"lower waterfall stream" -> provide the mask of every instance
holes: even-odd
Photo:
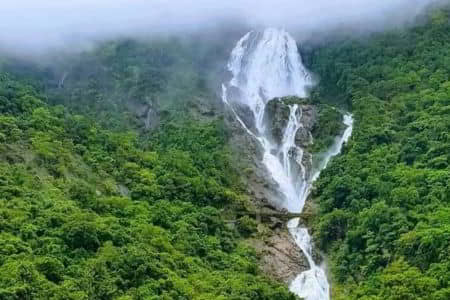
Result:
[[[353,118],[348,114],[344,114],[344,124],[347,126],[342,136],[337,137],[331,148],[321,157],[319,166],[315,170],[307,171],[303,163],[304,149],[296,145],[296,133],[303,125],[301,121],[302,115],[302,108],[297,104],[289,104],[289,117],[279,144],[272,141],[269,137],[264,121],[265,107],[269,100],[279,97],[290,96],[306,97],[306,87],[314,85],[310,75],[302,63],[295,40],[284,30],[270,28],[261,32],[251,31],[239,40],[232,52],[228,67],[233,76],[230,82],[222,85],[222,100],[228,106],[247,133],[256,139],[263,149],[263,163],[277,184],[279,192],[283,195],[283,199],[279,206],[297,214],[302,211],[312,185],[332,157],[340,152],[343,144],[348,140],[352,132]],[[326,300],[330,299],[329,285],[324,268],[315,264],[312,255],[312,247],[311,238],[306,228],[299,227],[299,218],[289,220],[287,226],[291,235],[308,260],[310,269],[298,275],[290,285],[290,291],[308,300]],[[253,116],[254,130],[239,116],[235,103],[249,108]]]

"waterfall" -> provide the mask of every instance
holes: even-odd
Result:
[[[329,286],[324,269],[316,265],[312,257],[312,248],[311,239],[306,228],[299,227],[299,218],[294,218],[288,222],[287,226],[296,243],[301,249],[305,255],[310,266],[310,270],[303,272],[296,277],[290,286],[290,290],[297,295],[308,300],[316,300],[329,299]]]
[[[297,245],[301,248],[307,259],[311,269],[298,275],[290,285],[290,290],[299,296],[309,300],[321,300],[330,299],[329,292],[329,285],[323,268],[316,265],[312,257],[312,248],[311,239],[306,228],[299,227],[300,218],[294,218],[288,222],[287,226]],[[321,170],[325,168],[332,157],[340,153],[343,144],[347,142],[351,135],[353,127],[353,120],[351,114],[344,114],[344,124],[347,126],[342,136],[336,138],[334,143],[329,150],[325,153],[319,168],[315,171],[311,177],[310,182],[306,184],[306,188],[301,195],[305,201],[308,196],[309,188],[312,184],[319,176]]]
[[[225,104],[229,106],[238,121],[250,136],[256,139],[263,149],[263,162],[284,197],[279,205],[291,212],[301,212],[313,181],[318,178],[321,169],[325,167],[332,156],[340,152],[342,145],[350,137],[352,120],[350,115],[346,115],[344,120],[348,126],[342,137],[337,138],[334,145],[324,156],[320,167],[311,175],[307,175],[306,169],[303,163],[303,150],[295,144],[295,138],[297,131],[303,126],[301,122],[302,110],[298,104],[289,105],[289,118],[279,146],[268,137],[264,122],[265,107],[269,100],[278,97],[291,96],[306,97],[306,87],[313,85],[310,75],[302,63],[295,40],[284,30],[270,28],[261,32],[251,31],[239,40],[232,52],[228,65],[233,78],[227,83],[222,85],[222,98]],[[316,265],[312,257],[312,250],[311,239],[306,228],[299,227],[299,219],[294,219],[288,222],[288,228],[296,243],[307,257],[311,269],[298,275],[290,286],[291,291],[308,300],[329,300],[329,285],[323,268]],[[246,124],[239,115],[237,109],[242,106],[248,107],[253,115],[254,124]],[[296,172],[293,163],[297,164],[300,170]],[[255,125],[252,132],[250,125]]]

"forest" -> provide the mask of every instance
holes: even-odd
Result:
[[[0,284],[0,299],[260,299],[295,299],[284,286],[269,279],[259,271],[256,252],[242,242],[242,238],[254,231],[254,221],[245,217],[233,228],[228,227],[222,215],[224,210],[237,209],[245,210],[249,199],[243,192],[238,175],[232,167],[230,150],[227,145],[228,133],[222,117],[214,117],[201,121],[192,114],[180,113],[186,103],[174,100],[163,104],[171,108],[163,111],[160,123],[154,131],[143,131],[131,113],[120,116],[125,104],[117,101],[120,95],[154,94],[167,95],[170,79],[160,75],[168,72],[168,68],[186,68],[183,62],[155,66],[151,73],[146,72],[148,65],[141,62],[153,58],[146,45],[123,41],[101,47],[95,53],[81,53],[82,62],[73,63],[76,83],[61,91],[52,83],[56,80],[51,71],[37,66],[28,66],[13,60],[3,60],[0,76]],[[101,66],[110,64],[107,58],[135,68],[135,82],[142,82],[141,86],[124,87],[121,78],[130,70],[121,67],[104,70]],[[175,83],[179,85],[189,83],[196,92],[186,97],[186,102],[202,93],[193,75]],[[134,58],[138,50],[147,55],[139,55],[135,66],[125,58]],[[156,76],[162,82],[148,85]],[[120,78],[108,88],[112,78]],[[83,70],[90,63],[93,69]],[[76,77],[83,73],[83,80]]]
[[[225,64],[234,33],[221,40],[208,40],[209,46],[199,45],[197,36],[191,42],[176,39],[141,41],[125,39],[103,42],[94,49],[69,56],[58,56],[51,67],[0,54],[0,300],[45,299],[59,300],[72,299],[174,299],[291,300],[298,299],[286,286],[261,271],[259,254],[245,241],[249,237],[258,238],[258,222],[247,215],[236,220],[236,226],[230,226],[227,219],[233,212],[251,210],[252,203],[233,160],[233,149],[229,142],[232,133],[217,104],[216,83],[219,79],[217,65]],[[333,158],[316,183],[310,199],[315,205],[311,231],[316,246],[323,252],[328,268],[333,300],[450,300],[450,11],[449,7],[435,10],[413,27],[356,37],[338,36],[332,40],[302,49],[306,66],[320,79],[311,93],[311,102],[324,106],[320,121],[338,125],[340,118],[330,105],[352,112],[354,120],[353,135],[339,156]],[[159,118],[148,131],[135,107],[156,110]],[[313,136],[330,138],[329,127],[318,124]],[[333,142],[326,140],[311,147],[321,149]],[[335,125],[332,132],[343,129]]]
[[[406,31],[399,30],[358,39],[339,41],[314,49],[308,56],[309,67],[319,74],[321,82],[313,93],[315,98],[330,102],[336,102],[352,111],[355,121],[353,136],[340,156],[335,158],[318,180],[313,196],[319,207],[314,228],[314,234],[317,245],[326,252],[329,259],[333,285],[333,299],[389,300],[400,299],[450,299],[450,74],[450,8],[433,11],[426,22]]]

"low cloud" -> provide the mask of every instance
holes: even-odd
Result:
[[[221,26],[228,26],[239,23],[254,27],[270,26],[283,27],[301,36],[306,36],[312,32],[324,32],[331,31],[339,27],[352,27],[365,30],[378,30],[387,26],[398,26],[410,22],[430,4],[448,2],[448,0],[225,0],[221,1],[213,0],[72,0],[65,1],[55,0],[19,0],[11,1],[3,0],[0,6],[1,19],[0,24],[0,48],[29,55],[59,48],[75,48],[94,40],[128,36],[168,34],[180,34],[191,32],[211,31]]]

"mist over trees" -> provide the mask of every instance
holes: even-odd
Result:
[[[199,0],[195,1],[181,0],[168,1],[164,0],[99,0],[95,1],[83,0],[62,1],[44,0],[37,1],[29,0],[18,0],[13,2],[3,1],[2,6],[2,21],[0,25],[0,49],[24,56],[32,56],[41,55],[55,50],[76,51],[85,50],[100,41],[125,37],[158,37],[170,35],[182,35],[194,33],[216,32],[225,28],[244,26],[255,28],[268,27],[283,27],[300,38],[315,36],[341,28],[349,31],[368,32],[377,31],[410,24],[430,5],[440,5],[448,0],[342,0],[338,1],[322,0],[311,1],[307,0],[237,0],[221,1]]]

